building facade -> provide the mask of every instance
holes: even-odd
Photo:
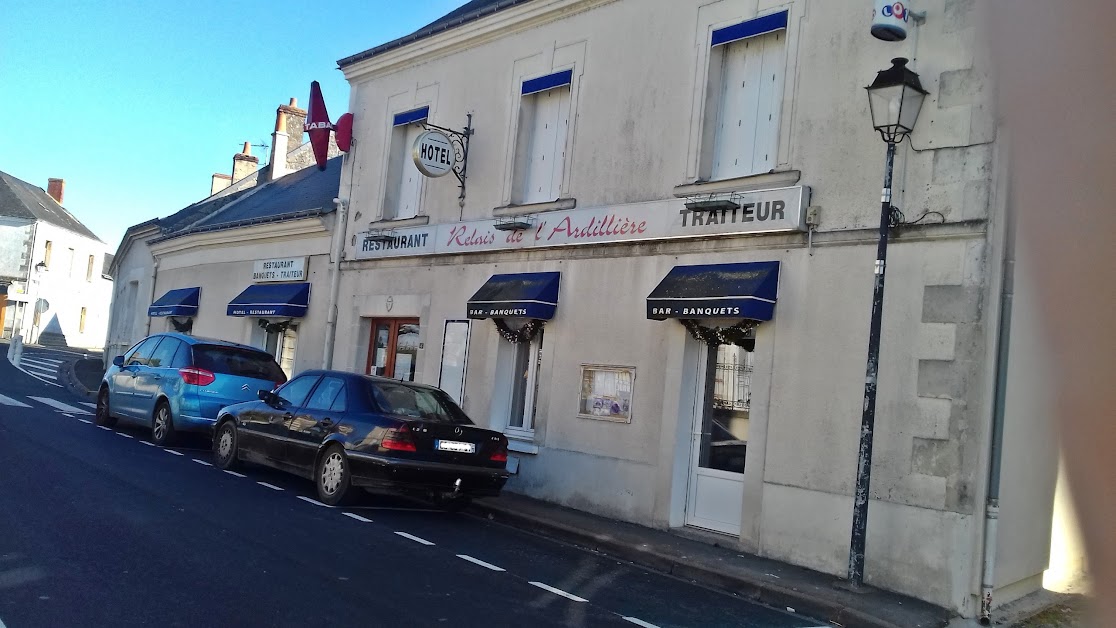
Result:
[[[47,191],[4,173],[0,174],[0,322],[4,339],[20,335],[26,343],[94,349],[104,347],[108,321],[112,282],[104,274],[107,259],[111,258],[108,247],[82,223],[62,206],[65,186],[63,179],[50,179]]]
[[[929,93],[911,140],[898,148],[893,201],[905,218],[893,231],[883,329],[866,568],[867,583],[909,594],[971,616],[980,609],[985,507],[1006,235],[1006,171],[971,1],[927,0],[926,19],[905,42],[872,39],[867,7],[813,0],[475,0],[422,30],[338,62],[351,86],[355,149],[346,157],[340,188],[349,208],[334,367],[440,385],[479,423],[506,432],[515,453],[508,490],[652,527],[695,527],[736,541],[740,549],[841,576],[847,568],[885,147],[872,129],[864,86],[895,57],[907,57]],[[1013,387],[1005,433],[1002,516],[994,583],[999,604],[1040,587],[1049,547],[1057,447],[1022,387]],[[462,186],[454,176],[428,177],[417,168],[431,142],[460,169],[467,124],[467,172]],[[1028,344],[1013,354],[1013,365],[1023,369],[1038,350]]]

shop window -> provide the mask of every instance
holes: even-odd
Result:
[[[372,321],[366,373],[372,375],[405,381],[415,381],[418,351],[420,346],[420,325],[418,319],[377,319]]]
[[[423,177],[415,165],[412,156],[415,142],[423,130],[422,124],[427,118],[428,108],[424,107],[419,109],[394,115],[390,138],[390,150],[388,158],[385,192],[382,215],[382,219],[387,220],[412,218],[418,215],[418,209]]]
[[[45,241],[43,262],[46,269],[49,269],[51,263],[52,251],[52,242],[48,240]]]
[[[92,255],[88,256],[87,268],[86,281],[92,281],[94,267],[95,257]]]
[[[84,333],[85,331],[86,322],[87,308],[82,307],[80,311],[79,326],[79,333]]]
[[[751,20],[714,31],[709,63],[709,84],[706,93],[705,122],[708,128],[703,147],[704,176],[713,181],[769,172],[776,167],[781,103],[786,62],[786,12]]]
[[[518,129],[516,141],[514,183],[512,202],[518,204],[551,202],[559,199],[565,166],[565,153],[571,108],[571,91],[572,69],[523,82],[522,87],[522,100],[520,104]]]
[[[68,277],[73,278],[75,269],[74,266],[76,258],[75,249],[71,248],[68,248]]]
[[[289,379],[293,374],[298,338],[298,325],[290,322],[272,322],[265,319],[259,319],[259,329],[255,334],[254,346],[263,350],[273,356],[280,367]]]
[[[497,378],[493,395],[493,418],[492,425],[504,425],[507,433],[532,438],[535,425],[539,384],[539,373],[543,349],[543,333],[540,329],[532,340],[520,342],[501,341],[497,359]]]

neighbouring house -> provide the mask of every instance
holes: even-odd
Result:
[[[906,42],[872,39],[868,6],[813,0],[474,0],[421,30],[338,61],[350,84],[355,143],[341,175],[342,200],[350,205],[341,282],[335,367],[444,387],[480,423],[505,432],[512,444],[508,490],[650,527],[698,529],[720,535],[722,545],[841,576],[847,574],[867,356],[885,147],[872,127],[864,86],[903,56],[929,92],[910,142],[898,146],[892,202],[898,209],[887,266],[865,571],[867,582],[973,616],[982,608],[982,556],[994,562],[994,605],[1039,589],[1049,559],[1059,445],[1045,414],[1044,351],[1025,250],[1010,245],[1003,136],[991,106],[993,88],[970,2],[926,0],[926,20]],[[997,545],[985,531],[994,416],[1005,415]],[[996,369],[1000,335],[1013,346],[1002,373]],[[1014,289],[1016,317],[1000,309]],[[1019,257],[1015,282],[1002,280]]]
[[[63,207],[65,183],[63,179],[49,179],[47,190],[0,171],[0,328],[5,339],[20,334],[26,343],[94,349],[104,347],[113,284],[105,273],[106,262],[112,259],[107,246],[72,214]]]
[[[291,224],[292,218],[322,222],[314,212],[326,214],[333,210],[332,199],[337,195],[338,158],[326,172],[314,175],[304,170],[314,163],[310,144],[303,142],[306,111],[297,107],[294,97],[289,104],[277,107],[270,162],[261,170],[248,142],[234,157],[231,175],[213,174],[210,196],[169,216],[135,224],[126,231],[117,251],[110,274],[116,279],[108,346],[105,355],[106,363],[150,333],[175,329],[174,324],[185,325],[193,316],[148,315],[153,311],[171,312],[151,308],[171,287],[165,287],[177,268],[186,268],[205,259],[238,259],[251,265],[253,259],[236,257],[240,255],[281,255],[286,252],[285,228],[293,227],[294,251],[306,251],[305,256],[328,252],[328,235],[324,245],[304,242],[308,233],[302,223]],[[215,318],[199,319],[197,328],[210,335],[238,341],[256,342],[240,330],[230,331],[218,325]],[[257,342],[273,348],[278,356],[283,356],[283,346],[276,346],[276,334],[272,331]],[[207,303],[230,284],[222,283],[219,270],[215,286],[202,297]],[[294,345],[292,339],[286,343],[286,367],[293,365]],[[301,197],[308,179],[312,179],[315,193]],[[183,262],[183,255],[188,251],[203,252]],[[335,158],[341,153],[332,142],[329,155]],[[268,245],[247,245],[251,239],[268,241]],[[192,287],[201,287],[203,273],[196,282],[185,281]],[[152,241],[166,242],[176,240],[153,249]],[[265,191],[261,188],[273,183],[282,183]],[[314,227],[311,241],[321,235]],[[242,234],[246,241],[243,247],[237,246]],[[232,238],[219,245],[214,242],[222,238]],[[266,199],[271,205],[258,205]],[[261,195],[249,201],[257,192]]]

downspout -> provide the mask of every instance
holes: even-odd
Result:
[[[325,342],[323,360],[323,369],[332,369],[334,353],[338,313],[338,304],[341,274],[341,261],[347,229],[348,202],[339,198],[334,198],[333,201],[336,207],[332,247],[332,258],[334,263],[331,281],[327,317]]]
[[[983,548],[983,564],[980,624],[986,626],[992,625],[991,613],[994,582],[998,526],[1001,468],[1011,327],[1014,285],[1015,253],[1015,221],[1009,192],[1007,207],[1005,211],[1005,224],[1004,261],[1000,305],[1000,316],[997,341],[996,368],[990,447],[988,484],[986,501]]]
[[[159,263],[157,258],[152,254],[153,264],[150,277],[151,281],[151,293],[149,297],[148,304],[149,305],[155,301],[156,287],[156,282]],[[152,317],[148,315],[145,330],[144,337],[148,336],[151,333]]]

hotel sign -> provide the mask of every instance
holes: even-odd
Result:
[[[393,229],[390,240],[373,239],[369,233],[357,235],[355,259],[364,259],[525,249],[564,246],[804,231],[805,227],[805,210],[809,203],[809,187],[798,186],[735,194],[732,199],[738,208],[688,209],[683,199],[678,199],[604,207],[538,213],[531,228],[509,232],[496,228],[496,220],[469,221]]]
[[[256,283],[306,281],[307,257],[298,257],[296,258],[285,258],[262,260],[255,260],[252,279]]]

